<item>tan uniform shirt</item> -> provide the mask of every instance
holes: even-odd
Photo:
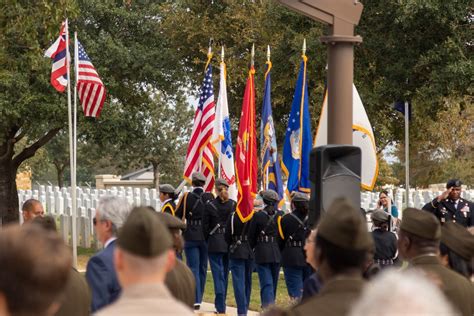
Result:
[[[412,267],[421,269],[427,273],[429,277],[435,278],[435,282],[439,282],[441,289],[454,308],[461,312],[465,316],[470,316],[474,315],[474,288],[468,279],[453,271],[443,266],[436,255],[422,255],[414,258],[410,260]]]
[[[365,281],[361,278],[350,278],[341,276],[331,280],[324,284],[320,293],[313,297],[309,298],[304,302],[294,307],[289,312],[288,310],[287,315],[297,316],[304,316],[308,315],[317,316],[341,316],[348,315],[353,304],[360,297]]]
[[[180,315],[185,316],[192,316],[194,315],[193,311],[183,304],[175,299],[163,283],[157,283],[155,284],[138,284],[122,289],[121,295],[116,302],[98,311],[95,315],[100,316],[128,316],[141,315],[172,316]]]

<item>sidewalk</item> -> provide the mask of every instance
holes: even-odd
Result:
[[[215,311],[214,304],[203,302],[199,311],[195,311],[196,314],[203,316],[208,316],[215,315],[214,312]],[[226,309],[226,314],[224,315],[233,316],[237,316],[237,310],[235,307],[231,307],[227,306]],[[255,316],[259,315],[259,313],[254,311],[248,311],[247,316]]]

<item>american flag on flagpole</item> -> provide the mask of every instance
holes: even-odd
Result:
[[[77,48],[76,64],[77,84],[78,93],[85,116],[98,118],[99,116],[106,98],[106,91],[105,87],[91,61],[84,49],[81,43],[78,41],[76,42]]]
[[[212,66],[209,64],[206,70],[204,79],[201,87],[199,103],[195,114],[193,127],[190,141],[188,146],[184,171],[184,179],[191,183],[191,176],[193,172],[199,171],[203,173],[207,180],[204,189],[207,192],[212,191],[214,184],[214,171],[213,148],[210,140],[213,133],[213,128],[215,117],[215,107],[212,76]]]
[[[53,58],[52,72],[50,81],[54,88],[59,92],[64,92],[65,89],[68,83],[67,73],[66,38],[66,28],[67,20],[62,23],[59,36],[55,42],[49,47],[45,53],[45,57]]]

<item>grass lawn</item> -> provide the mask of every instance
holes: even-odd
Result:
[[[276,305],[283,308],[290,306],[291,304],[284,279],[283,274],[280,274],[277,290]],[[255,311],[261,311],[260,300],[260,289],[257,272],[252,273],[252,286],[251,299],[249,309]],[[88,262],[89,258],[99,251],[93,248],[87,248],[77,247],[78,261],[78,270],[85,270]],[[214,288],[212,275],[209,269],[208,272],[203,300],[210,303],[214,303]],[[229,279],[227,299],[226,305],[236,307],[236,304],[233,290],[231,273],[229,275]]]
[[[261,311],[260,300],[260,289],[257,272],[252,273],[252,289],[249,309],[255,311]],[[276,305],[283,308],[290,306],[291,304],[284,279],[283,274],[281,274],[278,284],[277,290]],[[214,288],[212,275],[210,271],[208,271],[205,290],[204,294],[203,301],[211,303],[214,303]],[[232,282],[232,278],[229,273],[229,280],[227,298],[226,304],[229,306],[236,307],[236,304],[233,289]]]

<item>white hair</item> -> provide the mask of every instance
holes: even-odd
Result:
[[[115,237],[119,228],[121,228],[129,214],[131,210],[131,206],[125,198],[114,196],[104,196],[99,199],[98,207],[97,208],[99,213],[100,219],[106,220],[110,220],[112,224],[112,233]]]
[[[426,277],[422,271],[413,270],[405,271],[397,271],[393,269],[389,269],[379,275],[367,285],[358,301],[354,305],[349,316],[377,316],[381,315],[388,316],[413,315],[421,316],[452,315],[459,315],[454,310],[441,291],[436,285],[435,282]]]
[[[168,251],[166,251],[162,254],[158,256],[151,258],[147,258],[135,255],[121,248],[119,249],[123,255],[123,260],[126,264],[130,272],[133,271],[133,274],[138,275],[145,276],[149,276],[163,271],[166,267],[167,260],[168,256]]]

